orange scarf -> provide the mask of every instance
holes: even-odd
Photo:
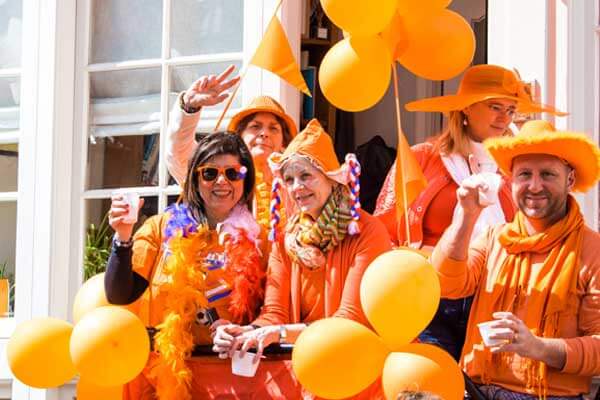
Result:
[[[519,211],[512,222],[505,225],[499,234],[499,242],[508,254],[496,277],[493,291],[482,290],[478,292],[477,305],[477,314],[473,314],[469,321],[468,334],[464,348],[468,351],[481,341],[476,326],[480,322],[492,320],[492,313],[496,311],[512,311],[525,309],[524,315],[518,315],[531,330],[534,335],[545,337],[557,337],[560,314],[564,311],[570,296],[575,296],[584,228],[584,222],[577,203],[573,197],[568,197],[568,214],[544,232],[529,236],[525,227],[525,216]],[[546,364],[526,358],[527,390],[535,390],[539,396],[545,397],[547,388],[546,375]],[[484,383],[489,383],[489,373],[493,363],[496,368],[509,368],[514,353],[503,353],[493,357],[486,348],[484,363],[481,369]],[[546,258],[535,282],[530,282],[531,270],[531,253],[547,254]],[[518,306],[526,304],[524,308]]]

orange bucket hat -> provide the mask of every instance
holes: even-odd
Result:
[[[254,113],[265,112],[271,113],[276,115],[284,120],[292,138],[296,136],[298,131],[295,123],[291,116],[286,113],[281,105],[274,99],[268,96],[257,96],[248,105],[239,112],[233,116],[228,126],[228,131],[235,132],[241,120],[247,116]]]
[[[527,86],[521,80],[516,73],[500,66],[484,64],[473,66],[465,71],[456,94],[422,99],[407,103],[404,107],[409,111],[444,112],[459,111],[475,103],[491,99],[505,99],[517,101],[517,110],[522,113],[545,112],[560,115],[567,115],[551,106],[534,102]]]
[[[300,156],[308,158],[310,162],[330,179],[348,187],[352,203],[351,212],[354,221],[349,227],[348,232],[353,235],[359,231],[357,223],[359,218],[358,211],[360,207],[359,197],[360,189],[359,177],[360,173],[360,166],[354,154],[347,154],[343,165],[339,164],[331,138],[316,119],[312,119],[307,125],[290,143],[283,153],[271,153],[268,162],[275,178],[273,182],[271,208],[271,236],[274,241],[275,229],[279,221],[278,208],[281,202],[279,193],[282,177],[281,173],[283,165],[293,156]]]
[[[484,145],[496,162],[501,171],[507,175],[511,174],[513,159],[519,155],[532,154],[549,154],[565,160],[575,171],[575,182],[573,187],[574,191],[584,192],[594,185],[600,178],[600,149],[584,133],[561,131],[557,131],[553,125],[546,121],[537,120],[525,123],[519,133],[513,137],[500,137],[490,138],[484,141]]]

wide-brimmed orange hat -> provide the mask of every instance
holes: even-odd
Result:
[[[600,177],[600,149],[583,133],[563,131],[557,131],[553,125],[546,121],[537,120],[525,123],[519,133],[512,137],[507,136],[490,138],[484,141],[484,145],[496,162],[501,171],[508,175],[511,174],[513,159],[518,156],[528,154],[549,154],[565,160],[575,171],[575,182],[573,187],[574,191],[584,192],[594,185]]]
[[[407,103],[404,107],[409,111],[443,112],[460,111],[473,104],[490,99],[505,99],[517,101],[517,110],[522,113],[545,112],[560,115],[567,115],[551,106],[541,104],[534,101],[526,84],[522,82],[516,73],[502,67],[494,65],[477,65],[467,69],[463,76],[456,94],[422,99]]]
[[[241,120],[245,117],[253,113],[266,112],[274,114],[282,118],[285,122],[292,138],[295,137],[298,131],[295,122],[290,115],[286,114],[282,106],[274,99],[268,96],[257,96],[248,105],[239,112],[233,116],[228,126],[228,131],[235,132]]]

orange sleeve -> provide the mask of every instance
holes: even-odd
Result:
[[[360,284],[364,273],[367,268],[374,259],[381,254],[391,249],[389,237],[384,226],[376,218],[360,217],[370,222],[362,226],[354,257],[351,257],[354,261],[349,268],[344,284],[340,305],[337,311],[333,315],[333,317],[340,317],[354,320],[368,326],[369,324],[362,309],[360,301]]]
[[[468,253],[468,259],[463,261],[452,260],[441,247],[441,240],[435,247],[431,256],[431,263],[437,271],[438,276],[440,280],[441,294],[442,298],[458,299],[470,296],[474,294],[478,286],[487,258],[487,245],[492,238],[492,230],[488,229],[485,233],[476,238],[470,245]]]
[[[259,316],[252,324],[261,326],[282,324],[289,323],[290,319],[289,310],[290,312],[291,284],[291,267],[282,256],[281,251],[281,244],[273,245],[268,264],[268,268],[264,303]]]
[[[153,269],[157,263],[157,259],[160,249],[162,239],[161,228],[161,223],[163,214],[148,218],[134,235],[134,242],[132,252],[132,270],[150,282]]]

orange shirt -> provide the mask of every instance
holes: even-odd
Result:
[[[547,381],[548,385],[548,395],[557,396],[575,396],[590,391],[591,376],[600,375],[600,235],[585,226],[577,285],[577,298],[567,308],[567,313],[559,318],[558,337],[563,338],[566,348],[566,362],[562,370],[548,369]],[[461,298],[475,294],[466,336],[479,338],[479,343],[470,348],[465,347],[462,354],[461,363],[466,373],[476,381],[480,381],[483,365],[484,347],[477,326],[471,322],[492,319],[491,316],[481,315],[477,293],[490,290],[495,283],[495,279],[507,255],[497,239],[501,226],[497,226],[472,242],[469,251],[468,261],[458,261],[450,259],[438,245],[434,250],[431,259],[440,279],[442,297]],[[492,368],[488,373],[492,383],[519,392],[525,392],[526,378],[523,358],[514,354],[511,369]],[[540,268],[548,254],[531,253],[532,272],[530,278],[530,282],[542,280]],[[522,318],[527,312],[527,305],[525,301],[515,308],[515,316]],[[531,283],[527,287],[534,287]]]

